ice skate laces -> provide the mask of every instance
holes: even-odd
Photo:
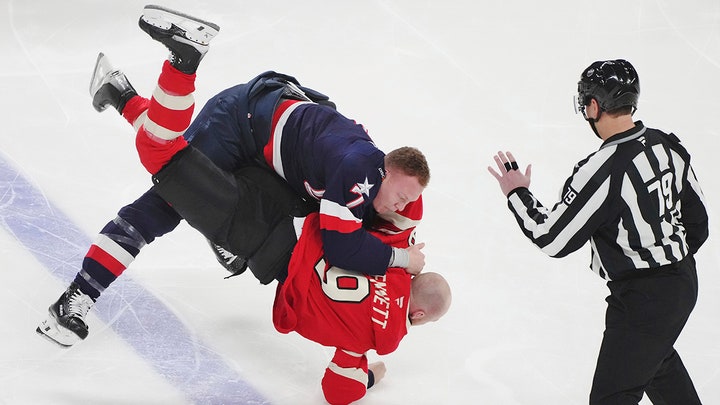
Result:
[[[214,245],[215,248],[219,255],[223,260],[224,258],[225,263],[229,265],[230,264],[237,259],[237,255],[236,255],[229,251],[218,245]]]
[[[78,318],[84,321],[85,317],[95,302],[87,295],[83,293],[77,289],[74,289],[68,298],[66,311],[67,315]]]

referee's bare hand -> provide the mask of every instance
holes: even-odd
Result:
[[[500,151],[493,157],[499,171],[494,170],[491,166],[488,166],[488,170],[493,177],[495,177],[499,184],[502,192],[507,196],[514,189],[521,187],[529,188],[531,175],[531,165],[528,165],[523,174],[519,169],[517,162],[511,152],[505,152]]]

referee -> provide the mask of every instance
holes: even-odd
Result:
[[[550,208],[544,207],[529,190],[531,165],[521,172],[512,154],[500,152],[494,157],[498,170],[488,167],[508,199],[508,205],[525,235],[544,252],[553,257],[563,257],[581,247],[589,240],[591,247],[591,269],[606,280],[611,294],[607,298],[606,325],[590,395],[590,404],[638,404],[644,392],[654,404],[692,405],[701,403],[688,372],[673,346],[696,303],[698,286],[694,255],[708,237],[708,219],[701,190],[690,162],[690,156],[677,137],[632,120],[640,91],[638,75],[632,65],[624,60],[596,61],[583,71],[578,86],[578,107],[593,131],[603,142],[599,149],[578,163],[563,187],[560,201]]]

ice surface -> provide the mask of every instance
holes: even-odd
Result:
[[[396,353],[383,357],[389,372],[360,404],[586,404],[603,327],[605,284],[588,269],[588,246],[562,260],[547,258],[522,237],[487,167],[496,150],[512,150],[521,165],[533,163],[533,191],[550,206],[574,164],[600,145],[571,105],[580,71],[596,59],[627,58],[638,68],[643,88],[637,117],[650,126],[675,132],[693,155],[693,163],[707,197],[711,218],[711,238],[697,257],[701,297],[677,346],[705,403],[720,403],[720,244],[717,240],[720,193],[715,176],[719,140],[720,4],[716,0],[579,2],[568,0],[533,2],[514,0],[501,2],[382,0],[357,2],[324,0],[259,2],[219,0],[196,2],[181,0],[166,5],[217,23],[222,28],[198,72],[196,99],[199,106],[216,92],[270,69],[294,75],[304,84],[330,94],[342,112],[364,124],[381,149],[413,144],[425,151],[432,168],[432,181],[425,194],[426,215],[418,235],[426,243],[427,269],[445,274],[455,290],[451,312],[438,323],[412,329]],[[275,333],[269,316],[274,290],[246,275],[227,280],[201,236],[185,225],[147,247],[123,277],[106,292],[89,316],[89,339],[64,351],[35,335],[34,329],[80,265],[88,243],[120,207],[134,200],[150,186],[150,179],[138,163],[130,127],[111,109],[99,115],[92,107],[87,88],[97,54],[104,51],[143,95],[151,93],[167,50],[140,31],[136,23],[145,2],[118,2],[1,0],[0,5],[0,82],[3,129],[0,136],[0,314],[5,323],[0,351],[0,404],[154,404],[263,402],[288,405],[324,403],[318,382],[333,351],[296,336]]]

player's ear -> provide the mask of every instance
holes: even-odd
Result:
[[[425,312],[422,310],[416,310],[411,313],[410,314],[409,318],[410,318],[412,324],[421,324],[421,322],[425,316]]]

